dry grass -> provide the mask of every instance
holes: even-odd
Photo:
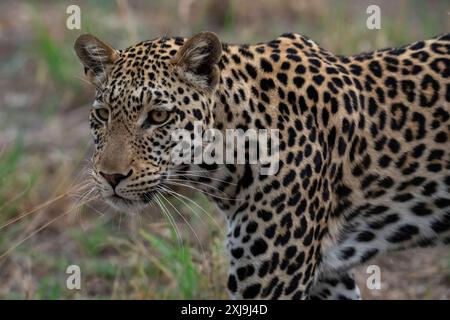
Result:
[[[66,8],[70,1],[7,1],[0,2],[0,92],[0,226],[0,298],[31,299],[118,298],[122,299],[185,298],[226,298],[225,288],[226,260],[223,247],[224,221],[220,216],[213,214],[219,226],[199,211],[200,219],[183,203],[170,199],[192,225],[198,235],[198,241],[182,220],[176,219],[184,242],[182,248],[170,225],[155,207],[140,215],[132,215],[115,212],[97,200],[84,204],[79,192],[72,189],[87,181],[83,172],[87,168],[91,145],[87,120],[88,109],[93,90],[82,81],[81,67],[72,50],[73,41],[80,32],[65,29]],[[82,31],[96,34],[119,47],[128,46],[137,41],[165,34],[187,36],[204,29],[216,31],[227,42],[253,42],[269,40],[286,31],[294,31],[307,35],[328,49],[343,54],[402,44],[448,31],[450,26],[447,1],[369,1],[382,7],[382,31],[370,31],[365,28],[365,9],[369,3],[365,1],[283,0],[206,0],[118,1],[79,2],[82,12]],[[416,260],[424,264],[409,264],[400,259],[399,270],[389,266],[389,260],[376,261],[386,269],[386,279],[405,279],[395,282],[398,291],[364,292],[367,297],[445,298],[449,296],[447,251],[441,249],[433,253],[421,252]],[[72,291],[65,289],[66,269],[69,264],[78,264],[82,271],[82,291]],[[419,272],[432,278],[437,272],[443,276],[437,281],[420,280],[410,285],[407,276]],[[192,198],[209,211],[214,211],[201,195],[190,194]],[[360,281],[364,282],[364,269],[359,272]]]

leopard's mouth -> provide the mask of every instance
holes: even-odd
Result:
[[[155,196],[155,192],[146,192],[141,195],[141,199],[138,200],[134,199],[129,199],[116,194],[110,195],[102,198],[106,201],[104,202],[108,203],[112,207],[119,210],[141,209],[149,206],[152,201],[154,196]]]

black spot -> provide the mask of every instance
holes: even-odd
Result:
[[[256,232],[256,231],[258,227],[258,223],[257,223],[254,221],[250,221],[247,226],[246,228],[246,232],[251,234],[252,233]]]
[[[313,80],[317,85],[321,85],[323,82],[325,78],[321,75],[315,75],[314,77],[313,75]]]
[[[241,248],[235,248],[231,250],[231,253],[234,258],[239,259],[243,256],[244,252],[245,251]]]
[[[379,250],[377,249],[371,249],[367,251],[361,256],[361,263],[365,263],[377,254],[378,254]]]
[[[408,224],[404,224],[406,225],[401,226],[396,232],[387,238],[387,241],[394,243],[400,242],[412,239],[413,236],[419,233],[419,231],[418,227]]]
[[[308,246],[312,243],[314,232],[314,228],[311,228],[309,233],[305,236],[303,240],[303,244],[304,246]]]
[[[193,115],[199,120],[200,120],[204,117],[203,116],[200,110],[198,109],[194,109],[193,111]]]
[[[422,92],[420,95],[420,105],[423,107],[431,107],[435,104],[439,97],[439,83],[429,75],[425,75],[421,83]],[[425,95],[423,92],[425,92],[430,93]]]
[[[448,136],[445,132],[442,131],[438,133],[435,138],[435,142],[439,143],[443,143],[447,142]]]
[[[268,247],[267,243],[261,238],[260,238],[256,240],[255,241],[251,247],[250,249],[251,253],[255,256],[262,254],[266,252]]]
[[[257,72],[254,66],[250,64],[246,64],[245,68],[247,72],[250,76],[251,77],[254,79],[257,77]]]
[[[305,80],[301,77],[297,76],[293,78],[293,81],[297,88],[301,88],[305,82]]]
[[[342,137],[339,137],[338,146],[338,150],[339,156],[343,156],[345,153],[347,144],[346,143]]]
[[[267,221],[266,222],[271,220],[273,215],[272,214],[272,213],[266,210],[262,209],[257,212],[258,217],[260,217],[263,221]]]
[[[228,282],[227,286],[231,293],[232,291],[233,293],[237,291],[237,281],[235,276],[231,274],[228,278]]]
[[[444,208],[450,206],[450,199],[446,198],[439,198],[435,200],[434,203],[438,208]]]
[[[426,148],[424,144],[421,144],[417,146],[413,149],[412,156],[415,158],[417,158],[421,157],[423,153]]]
[[[260,82],[260,86],[263,91],[267,91],[275,88],[275,84],[273,80],[270,78],[262,78]]]
[[[311,85],[307,87],[307,94],[308,98],[315,102],[319,101],[318,100],[318,94],[316,89]]]
[[[287,75],[284,73],[278,73],[277,76],[277,78],[282,84],[287,85]]]
[[[381,229],[385,226],[396,222],[400,220],[399,215],[397,214],[390,214],[378,220],[371,222],[368,224],[371,229],[377,230]]]
[[[233,61],[237,64],[240,64],[241,60],[239,56],[235,54],[234,53],[231,57]]]
[[[356,250],[352,247],[350,247],[343,249],[341,252],[341,259],[346,260],[353,256],[355,254]]]
[[[373,233],[369,231],[363,231],[358,234],[356,239],[360,242],[368,242],[374,239],[375,237],[374,233]]]
[[[382,69],[379,63],[380,62],[373,60],[375,61],[371,61],[369,65],[369,68],[374,75],[379,78],[382,76]]]
[[[251,299],[255,298],[259,294],[261,289],[261,285],[258,283],[254,284],[249,286],[244,290],[242,295],[244,299]]]
[[[261,295],[262,298],[264,298],[268,296],[272,291],[274,287],[278,284],[279,279],[278,277],[274,277],[263,291]]]
[[[427,170],[431,172],[438,172],[442,170],[442,165],[438,163],[432,163],[427,165]]]
[[[287,187],[294,179],[296,175],[296,172],[294,170],[290,170],[290,172],[284,177],[283,182],[283,186]]]
[[[278,62],[280,58],[280,55],[275,53],[274,53],[270,55],[271,59],[275,62]]]
[[[412,194],[408,193],[402,193],[404,194],[399,194],[392,198],[394,200],[392,201],[401,202],[406,202],[414,198],[414,196]]]
[[[390,150],[394,153],[398,153],[400,149],[400,145],[398,141],[394,139],[391,138],[388,143],[388,146]]]
[[[434,150],[431,150],[429,155],[427,161],[440,160],[441,160],[444,155],[444,151],[442,150],[436,149],[432,149]]]
[[[423,48],[425,45],[424,41],[421,41],[417,42],[411,45],[410,48],[411,50],[415,50],[415,51]]]
[[[346,197],[350,195],[352,193],[352,189],[346,186],[347,185],[340,184],[336,189],[336,194],[342,197]]]
[[[265,233],[264,233],[267,238],[272,239],[275,235],[275,233],[277,226],[276,224],[272,224],[272,225],[266,228]]]
[[[245,168],[244,173],[242,177],[239,181],[239,183],[244,189],[249,187],[253,182],[253,175],[251,166],[247,163],[245,166]]]
[[[443,219],[435,220],[431,225],[431,227],[434,231],[439,233],[448,231],[450,228],[450,213],[448,212],[441,218]]]
[[[436,182],[432,181],[423,186],[423,190],[422,194],[426,196],[429,196],[435,193],[436,192],[437,184]]]
[[[266,59],[265,58],[261,58],[260,63],[260,65],[263,70],[263,71],[268,72],[272,72],[273,70],[271,63]]]
[[[389,208],[386,206],[382,205],[379,205],[371,207],[367,210],[367,214],[370,215],[378,215],[388,210]]]
[[[251,265],[246,265],[248,266],[244,266],[237,269],[236,272],[237,275],[239,280],[241,281],[253,275],[255,271],[254,267]]]
[[[290,67],[290,63],[286,61],[281,64],[281,69],[284,70],[288,70]]]
[[[263,277],[268,273],[270,266],[270,260],[265,260],[261,265],[258,271],[258,275],[259,277]]]
[[[299,282],[302,276],[302,273],[298,273],[298,274],[294,276],[291,280],[289,284],[285,290],[285,294],[288,295],[295,291],[298,288]]]
[[[380,187],[385,188],[391,188],[393,186],[394,182],[394,180],[390,177],[384,177],[384,178],[380,180],[378,184],[379,184]]]

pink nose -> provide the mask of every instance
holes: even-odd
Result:
[[[117,174],[107,174],[103,172],[99,172],[102,177],[110,184],[113,189],[123,180],[127,178],[132,175],[132,170],[130,170],[127,175],[120,174],[116,173]]]

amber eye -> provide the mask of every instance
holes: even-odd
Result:
[[[144,127],[148,128],[149,126],[154,125],[159,125],[167,121],[169,117],[169,113],[167,111],[161,110],[153,110],[148,113],[148,114],[146,119],[144,123]]]
[[[100,121],[104,121],[104,122],[108,121],[109,117],[109,110],[106,108],[95,108],[94,110],[94,114]]]

